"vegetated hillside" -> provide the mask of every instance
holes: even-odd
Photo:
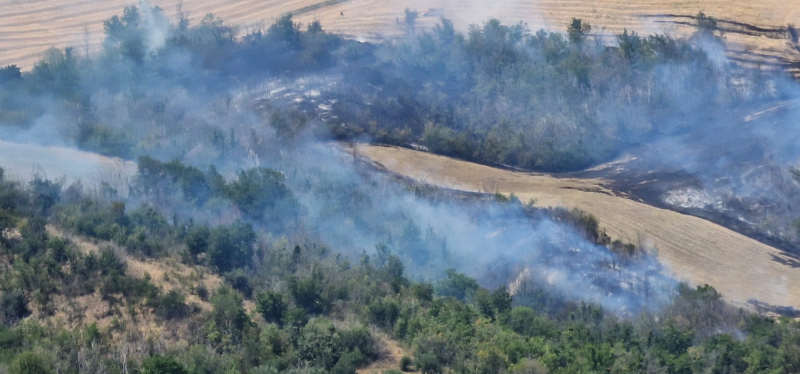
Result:
[[[787,94],[782,88],[762,90],[759,72],[715,66],[693,41],[719,42],[717,31],[700,24],[696,40],[618,35],[627,48],[602,48],[577,18],[564,35],[556,32],[533,33],[494,21],[461,36],[444,19],[436,34],[379,45],[361,43],[326,32],[319,22],[301,27],[288,17],[241,39],[222,21],[169,24],[163,39],[152,37],[166,21],[157,9],[129,7],[109,20],[102,52],[88,60],[72,49],[52,50],[28,72],[10,66],[0,70],[0,116],[6,137],[29,141],[44,133],[84,151],[136,161],[135,177],[114,183],[50,180],[36,173],[28,184],[0,178],[0,307],[0,362],[11,372],[276,373],[352,373],[385,358],[384,348],[399,344],[410,357],[397,361],[397,369],[433,373],[656,371],[679,372],[797,372],[800,367],[798,324],[789,318],[755,314],[730,306],[712,285],[683,285],[667,274],[646,246],[611,240],[596,217],[580,210],[543,207],[507,195],[450,192],[377,172],[329,142],[372,134],[399,142],[411,139],[460,151],[491,150],[481,138],[492,128],[490,102],[521,103],[535,88],[551,86],[561,106],[538,103],[537,112],[514,111],[509,119],[541,114],[548,122],[523,121],[496,142],[501,155],[576,170],[599,145],[612,148],[660,134],[637,122],[619,123],[619,131],[646,130],[621,142],[612,132],[599,137],[611,145],[581,143],[606,115],[600,95],[615,103],[628,97],[630,110],[673,130],[638,87],[661,81],[661,69],[676,68],[671,89],[658,92],[666,110],[686,103],[676,100],[698,92],[710,94],[698,103],[718,103],[720,111]],[[527,154],[515,142],[530,135],[543,144],[548,136],[573,146],[566,151]],[[481,114],[471,128],[457,128],[455,118],[466,118],[469,103]],[[796,316],[795,309],[767,306],[764,311]],[[154,332],[176,326],[179,334],[156,338]],[[538,80],[515,80],[519,73],[541,73]],[[291,86],[265,92],[277,80]],[[417,127],[398,126],[409,117]],[[324,92],[311,82],[326,81]],[[625,85],[626,73],[638,77]],[[309,91],[300,98],[288,91]],[[442,81],[429,80],[443,70]]]
[[[793,67],[800,56],[796,50],[797,41],[787,27],[800,23],[800,6],[794,2],[756,1],[629,1],[596,0],[567,2],[551,0],[542,1],[508,0],[493,2],[454,0],[421,1],[413,0],[399,2],[380,0],[306,0],[278,1],[161,0],[149,2],[160,7],[172,19],[178,19],[178,5],[196,24],[210,12],[241,29],[241,34],[267,26],[283,15],[292,12],[303,24],[318,20],[330,31],[356,38],[373,40],[401,35],[407,31],[403,21],[405,7],[422,12],[428,9],[438,9],[431,16],[420,18],[420,30],[431,28],[440,15],[452,19],[461,30],[474,23],[478,24],[494,17],[507,23],[526,22],[534,28],[562,28],[575,16],[603,28],[594,30],[597,35],[617,34],[626,29],[646,33],[663,33],[687,34],[692,32],[693,17],[702,12],[719,18],[718,28],[726,31],[726,38],[730,43],[729,54],[736,59],[754,65]],[[0,42],[0,65],[15,63],[27,69],[31,67],[48,47],[75,47],[83,53],[85,49],[97,51],[103,39],[102,21],[117,13],[122,8],[137,2],[129,0],[71,2],[57,1],[38,2],[8,1],[0,12],[0,31],[5,37]]]
[[[800,308],[800,300],[791,290],[800,287],[800,272],[796,265],[796,257],[702,219],[658,208],[631,200],[629,196],[619,195],[609,188],[610,181],[585,179],[555,178],[551,176],[507,171],[412,150],[394,147],[360,146],[359,153],[392,171],[415,180],[437,186],[468,191],[495,191],[506,194],[513,193],[524,201],[534,198],[539,206],[579,208],[597,217],[603,228],[611,238],[634,243],[642,240],[658,249],[658,257],[677,278],[696,284],[712,284],[734,305],[766,310],[771,306]]]
[[[643,311],[634,319],[621,319],[597,306],[570,302],[549,293],[545,285],[527,281],[518,284],[513,297],[503,286],[493,291],[481,288],[474,279],[450,270],[435,284],[409,281],[399,254],[382,244],[372,256],[364,253],[353,263],[307,236],[273,237],[263,227],[273,221],[259,218],[211,227],[175,218],[170,221],[147,203],[135,208],[126,206],[113,191],[89,191],[74,183],[63,191],[58,183],[36,178],[26,186],[4,180],[0,172],[1,241],[0,246],[5,273],[0,286],[2,305],[0,363],[12,373],[93,372],[189,373],[233,372],[352,373],[359,367],[385,367],[387,371],[511,373],[548,372],[637,371],[655,367],[678,371],[766,369],[793,371],[799,368],[797,322],[747,315],[724,304],[719,294],[709,285],[692,290],[682,285],[660,312]],[[142,158],[134,189],[141,203],[159,201],[164,187],[185,191],[178,199],[195,206],[203,183],[184,184],[197,170],[175,162],[164,164]],[[253,170],[208,192],[246,211],[245,206],[259,202],[236,197]],[[389,338],[408,348],[409,356],[392,361]],[[260,202],[275,203],[279,195],[261,193]],[[256,188],[278,190],[282,184],[269,183]],[[746,339],[735,339],[730,333],[747,333]],[[210,170],[208,182],[216,180]]]

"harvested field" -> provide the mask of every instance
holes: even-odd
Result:
[[[706,220],[634,201],[607,188],[605,181],[597,179],[564,179],[542,174],[512,172],[422,152],[395,147],[361,146],[358,152],[388,170],[419,181],[442,187],[469,191],[515,193],[523,201],[536,199],[539,206],[554,206],[577,207],[596,216],[612,238],[635,243],[644,240],[657,248],[659,258],[676,278],[698,285],[707,284],[714,285],[732,304],[764,312],[785,312],[789,306],[800,309],[800,294],[791,291],[800,289],[800,259]]]
[[[5,171],[5,176],[16,180],[29,180],[36,174],[51,179],[55,179],[64,177],[68,180],[81,180],[85,182],[105,182],[115,185],[125,186],[127,178],[135,174],[137,166],[134,162],[113,158],[106,157],[93,153],[80,151],[63,147],[22,144],[0,140],[0,165]]]
[[[572,17],[578,17],[600,27],[593,30],[596,35],[603,36],[621,32],[625,28],[645,33],[660,32],[686,34],[692,31],[693,16],[702,11],[719,19],[733,21],[719,23],[731,45],[730,56],[735,60],[749,63],[758,62],[766,66],[795,67],[800,58],[786,28],[789,24],[800,24],[800,0],[782,1],[748,1],[700,0],[678,1],[635,0],[631,1],[611,0],[564,1],[558,0],[504,0],[494,2],[455,0],[411,0],[399,2],[383,0],[267,0],[263,1],[241,0],[152,0],[151,4],[160,6],[173,20],[178,12],[178,4],[182,2],[182,9],[196,24],[206,13],[213,13],[231,24],[239,25],[243,33],[267,26],[283,14],[294,12],[297,20],[306,23],[318,18],[327,30],[366,40],[372,40],[404,34],[403,10],[407,7],[421,11],[430,8],[441,8],[444,16],[453,20],[462,31],[471,23],[480,23],[491,17],[514,23],[524,21],[534,28],[549,28],[562,31]],[[102,39],[102,21],[121,12],[124,6],[135,4],[135,0],[81,1],[49,0],[4,0],[0,13],[0,65],[13,63],[29,69],[47,48],[74,46],[80,54],[97,49]],[[429,29],[437,22],[437,17],[420,17],[418,30]]]

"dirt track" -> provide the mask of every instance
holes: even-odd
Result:
[[[358,38],[370,39],[403,34],[404,28],[396,23],[399,16],[401,24],[405,7],[413,9],[443,8],[445,16],[454,20],[462,31],[471,23],[480,23],[491,17],[514,23],[524,21],[534,28],[545,27],[562,31],[571,17],[577,17],[604,28],[594,30],[599,35],[621,32],[624,27],[645,33],[656,32],[685,33],[693,30],[679,22],[692,23],[690,19],[670,17],[664,18],[644,17],[661,14],[695,15],[701,10],[712,16],[766,28],[784,27],[788,24],[800,24],[800,0],[790,0],[781,2],[712,0],[628,0],[502,0],[498,1],[460,0],[415,0],[399,1],[377,0],[261,0],[182,0],[184,12],[196,23],[207,13],[214,13],[230,24],[241,25],[242,33],[269,25],[278,17],[289,12],[297,12],[296,19],[305,23],[319,18],[326,29]],[[87,42],[91,51],[97,49],[102,39],[102,21],[122,12],[123,6],[135,4],[137,0],[0,0],[0,65],[14,63],[28,69],[48,47],[74,46],[80,54],[85,53]],[[787,40],[729,32],[726,37],[739,57],[772,62],[800,59]],[[151,4],[159,6],[174,20],[180,0],[151,0]],[[420,17],[419,29],[431,28],[438,19],[434,17]]]
[[[640,240],[648,241],[658,248],[659,257],[673,275],[694,284],[711,284],[736,306],[747,306],[751,299],[777,307],[800,307],[800,261],[778,250],[708,221],[639,203],[618,195],[604,187],[602,180],[560,179],[545,175],[512,172],[426,153],[393,147],[361,146],[359,153],[382,165],[389,170],[428,184],[468,191],[514,193],[524,201],[535,198],[540,206],[558,206],[577,207],[596,216],[612,238],[617,238],[636,243]]]

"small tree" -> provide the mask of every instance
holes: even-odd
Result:
[[[223,226],[217,227],[210,231],[208,248],[207,252],[210,264],[217,267],[220,271],[225,272],[232,269],[244,266],[251,259],[253,252],[252,247],[256,239],[256,235],[251,225],[242,221],[238,221],[229,226]]]
[[[716,18],[708,16],[703,12],[701,10],[696,17],[697,24],[699,32],[710,35],[714,33],[717,28],[717,22]]]
[[[188,374],[188,371],[178,362],[171,358],[160,356],[155,356],[145,359],[142,363],[142,374]]]
[[[21,70],[18,66],[14,65],[8,65],[0,69],[0,83],[8,83],[22,80],[22,75]]]
[[[208,243],[210,236],[210,229],[206,226],[195,226],[190,228],[184,240],[188,250],[193,259],[196,260],[199,255],[206,252],[208,248]]]
[[[418,13],[417,11],[413,11],[406,7],[405,12],[405,21],[407,29],[407,32],[410,34],[414,32],[415,28],[415,23],[418,17]]]
[[[293,277],[289,279],[288,284],[290,292],[296,304],[310,313],[318,313],[324,311],[327,307],[325,298],[323,296],[323,291],[322,287],[323,281],[323,274],[319,270],[315,269],[310,277],[306,278],[299,278]]]
[[[282,326],[282,321],[287,308],[286,302],[284,300],[282,295],[271,291],[266,291],[258,294],[256,298],[256,306],[257,310],[268,323],[277,323]]]
[[[408,372],[412,371],[413,361],[410,357],[406,356],[403,356],[400,361],[399,364],[400,370],[403,372]]]
[[[573,18],[571,22],[568,26],[567,32],[569,40],[574,44],[579,45],[583,42],[591,30],[591,25],[588,23],[584,23],[581,19]]]
[[[31,352],[24,352],[17,355],[7,371],[11,374],[48,374],[53,372],[50,366],[39,356]]]

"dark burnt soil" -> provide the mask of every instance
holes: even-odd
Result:
[[[761,110],[745,109],[702,128],[692,129],[682,134],[670,136],[630,150],[620,161],[585,171],[555,175],[559,177],[599,178],[609,181],[609,188],[630,198],[651,205],[706,219],[766,244],[794,254],[800,254],[797,237],[791,231],[791,222],[800,216],[800,191],[787,170],[795,161],[790,148],[776,139],[774,130],[785,131],[787,144],[792,144],[794,128],[783,124],[796,118],[798,102],[785,102],[763,106]],[[671,201],[668,196],[688,195],[688,190],[709,200],[701,205]]]

